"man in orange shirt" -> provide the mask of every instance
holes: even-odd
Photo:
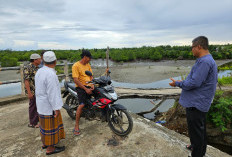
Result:
[[[76,85],[76,89],[78,97],[79,103],[76,114],[76,122],[74,130],[73,129],[74,135],[80,135],[79,127],[79,123],[81,112],[82,114],[82,109],[86,103],[86,99],[88,98],[88,95],[92,94],[92,92],[94,89],[94,87],[88,87],[86,82],[90,81],[94,78],[91,76],[89,76],[85,74],[85,71],[91,71],[93,74],[91,67],[89,63],[92,57],[91,53],[87,50],[83,50],[81,56],[82,59],[74,64],[72,67],[72,76],[74,81]]]

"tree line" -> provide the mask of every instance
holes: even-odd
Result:
[[[111,48],[109,55],[111,60],[118,62],[125,62],[139,60],[149,60],[153,61],[164,60],[168,60],[175,59],[173,60],[184,59],[194,59],[191,50],[191,46],[173,46],[168,45],[164,46],[158,46],[154,47],[148,46],[129,48]],[[19,61],[28,61],[31,54],[36,53],[40,54],[42,50],[19,51],[15,51],[9,49],[5,50],[0,50],[0,58],[1,66],[4,67],[17,66]],[[209,48],[210,53],[213,55],[214,59],[232,59],[232,44],[225,45],[210,45]],[[80,60],[80,56],[82,49],[77,50],[51,50],[55,52],[55,53],[58,60],[67,60],[71,62],[76,62],[74,61]],[[106,56],[106,49],[87,49],[91,52],[94,59],[98,59],[100,58],[104,59]]]

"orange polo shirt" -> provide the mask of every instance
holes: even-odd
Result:
[[[81,64],[80,61],[76,62],[72,67],[72,76],[73,78],[77,78],[83,85],[87,85],[87,83],[85,82],[91,81],[90,76],[86,75],[85,72],[86,71],[91,71],[93,75],[93,73],[91,67],[89,63],[85,65]],[[78,87],[77,85],[76,83],[76,87]]]

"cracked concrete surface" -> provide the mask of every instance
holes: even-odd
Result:
[[[96,120],[90,121],[81,118],[80,124],[81,134],[80,136],[74,136],[72,132],[75,122],[68,115],[64,109],[61,110],[66,134],[66,139],[61,141],[58,145],[65,145],[67,149],[63,152],[52,156],[65,157],[70,157],[75,156],[84,157],[88,156],[89,157],[115,156],[116,157],[120,156],[127,157],[139,157],[143,156],[154,157],[187,157],[190,152],[183,147],[190,142],[188,138],[175,132],[151,122],[133,114],[134,127],[133,130],[128,137],[120,137],[113,134],[107,124]],[[36,129],[27,127],[28,121],[28,100],[6,105],[0,107],[0,127],[1,125],[0,134],[0,157],[8,157],[12,156],[17,157],[27,157],[36,156],[40,157],[45,156],[45,150],[41,149],[42,144],[40,138],[39,129]],[[214,157],[229,157],[230,155],[222,152],[215,148],[209,146],[207,152],[207,156]],[[114,139],[118,142],[118,146],[108,145],[108,141]]]

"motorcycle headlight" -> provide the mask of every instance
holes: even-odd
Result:
[[[116,92],[112,92],[114,93],[109,93],[113,99],[113,100],[117,100],[118,97]]]

